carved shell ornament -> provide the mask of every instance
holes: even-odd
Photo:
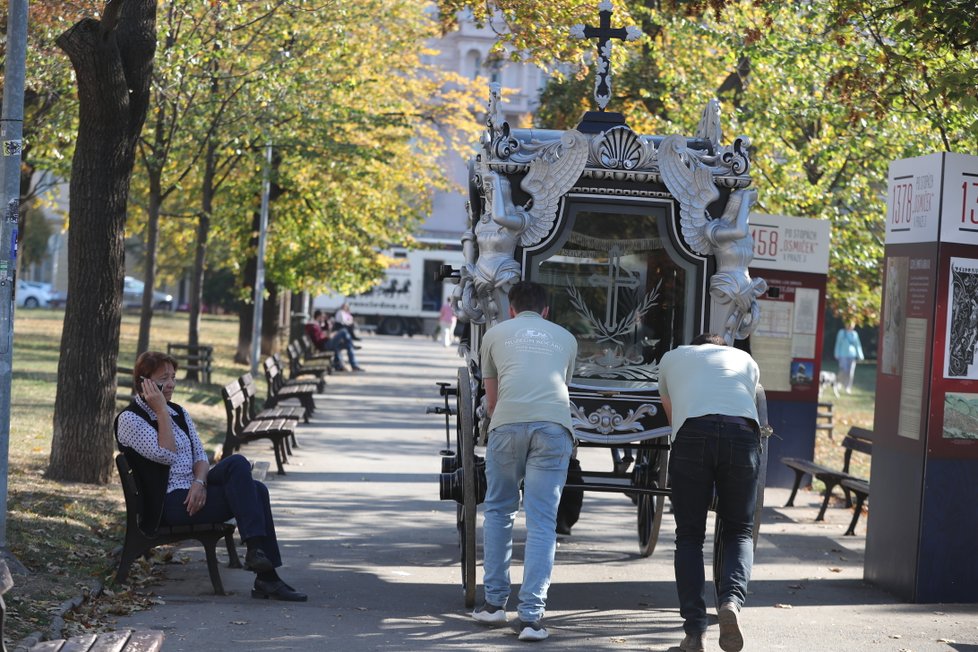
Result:
[[[607,131],[592,141],[592,155],[596,163],[605,168],[614,169],[634,170],[641,167],[654,157],[655,152],[653,147],[643,142],[632,130],[625,126],[618,126]]]

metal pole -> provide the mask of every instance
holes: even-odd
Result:
[[[0,118],[0,146],[2,150],[0,161],[3,182],[2,191],[3,220],[0,224],[0,547],[7,548],[6,531],[11,374],[14,307],[13,301],[16,270],[16,247],[19,207],[27,29],[28,5],[27,0],[10,0],[9,7],[3,102]]]
[[[27,53],[27,0],[10,0],[10,8],[7,17],[7,53],[4,65],[3,96],[3,112],[0,118],[0,145],[3,149],[0,164],[3,174],[3,221],[0,225],[0,547],[7,548],[7,476],[9,470],[7,456],[10,450],[10,368],[13,361],[14,319],[14,285],[17,269],[17,216],[20,211],[20,152],[23,145],[24,123],[24,70]]]
[[[270,177],[272,157],[272,146],[270,142],[266,147],[266,159],[263,174],[261,205],[255,287],[255,294],[251,364],[251,372],[253,377],[258,377],[258,363],[261,347],[264,281],[264,258],[266,243],[266,234],[268,222],[270,194]]]

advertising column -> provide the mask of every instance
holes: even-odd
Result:
[[[892,162],[889,175],[881,331],[877,381],[865,578],[911,602],[978,602],[978,382],[978,158],[949,152]]]
[[[794,480],[794,472],[777,461],[783,456],[813,459],[816,431],[819,374],[822,355],[822,338],[826,282],[829,258],[829,221],[774,215],[751,215],[751,230],[754,243],[754,257],[750,270],[751,276],[765,278],[769,288],[766,296],[759,300],[761,311],[760,325],[751,337],[751,352],[759,366],[767,398],[769,422],[777,436],[769,438],[767,486],[790,487]]]

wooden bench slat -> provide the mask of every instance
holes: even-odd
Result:
[[[164,634],[161,630],[137,630],[131,632],[129,638],[125,647],[123,648],[124,652],[155,652],[163,648]]]
[[[96,641],[84,652],[122,652],[125,648],[130,636],[130,630],[122,631],[108,632],[98,635]],[[83,652],[80,648],[77,652]],[[72,639],[68,639],[70,644]],[[61,650],[66,650],[67,646]]]
[[[91,649],[96,642],[98,635],[94,634],[86,634],[59,641],[60,645],[57,649],[61,652],[86,652]]]
[[[56,640],[46,641],[31,646],[30,652],[60,652],[61,648],[67,642],[63,639]]]

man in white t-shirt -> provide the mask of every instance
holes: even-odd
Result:
[[[748,353],[726,345],[718,334],[701,334],[690,344],[666,353],[660,362],[659,389],[664,410],[674,432],[669,462],[672,504],[676,523],[675,571],[685,636],[679,648],[685,652],[703,652],[708,624],[703,549],[708,508],[717,494],[717,517],[721,521],[719,554],[718,613],[720,627],[719,646],[726,652],[738,652],[745,646],[738,616],[745,601],[753,562],[753,530],[760,456],[760,437],[755,399],[760,369]]]
[[[487,492],[484,507],[484,605],[471,614],[479,622],[501,626],[508,621],[505,609],[510,593],[510,565],[514,522],[519,509],[521,481],[527,532],[524,559],[524,572],[519,597],[517,630],[520,640],[537,641],[547,638],[547,630],[541,625],[556,550],[556,515],[573,447],[568,385],[572,378],[578,345],[572,333],[546,319],[548,312],[546,288],[523,280],[512,287],[508,295],[510,319],[498,323],[486,331],[479,351],[490,421],[486,461]]]

